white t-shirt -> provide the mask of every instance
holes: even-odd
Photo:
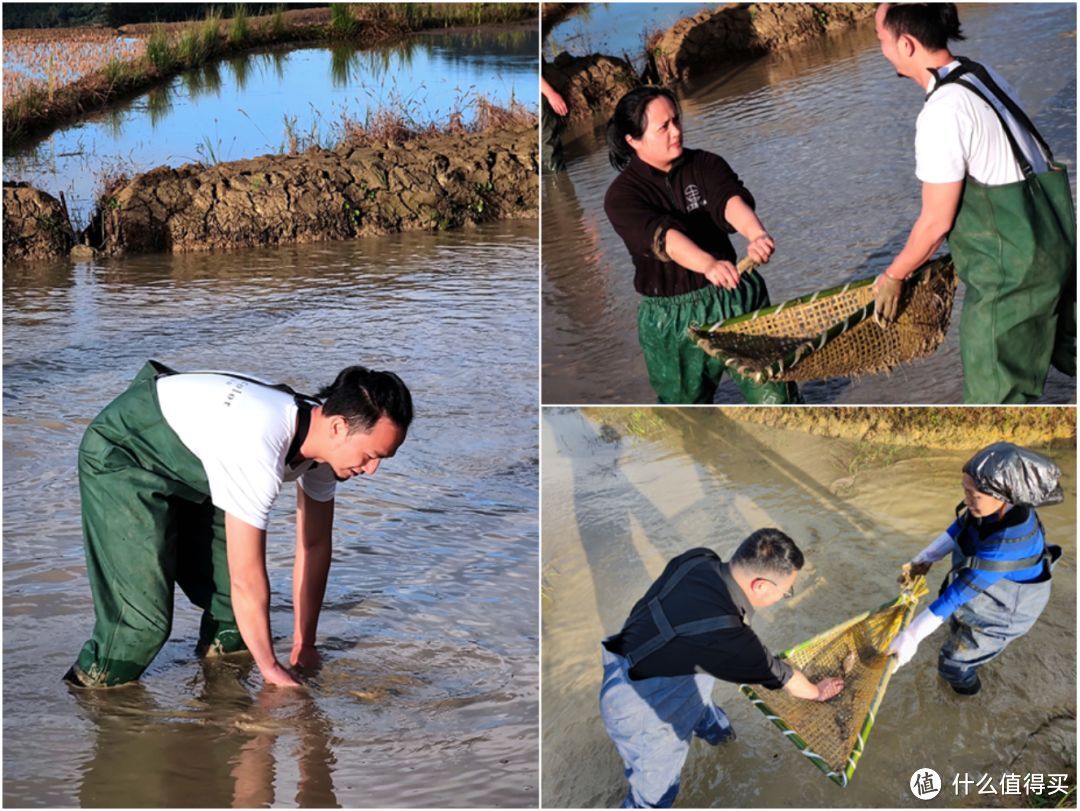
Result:
[[[286,463],[286,455],[296,432],[297,404],[288,393],[223,373],[186,373],[162,377],[157,382],[158,398],[164,418],[183,443],[202,463],[208,478],[211,500],[215,506],[257,528],[266,529],[271,507],[283,483],[298,480],[305,493],[315,500],[325,502],[334,498],[337,483],[332,470],[326,463],[313,468],[310,459],[291,469]]]
[[[946,183],[964,180],[968,176],[985,185],[1002,185],[1022,180],[1023,176],[998,118],[989,105],[967,88],[951,83],[933,93],[926,102],[917,120],[916,133],[916,175],[920,181],[928,183]],[[1049,171],[1048,163],[1036,141],[1011,115],[977,78],[969,73],[962,78],[978,87],[1004,116],[1020,147],[1036,172]],[[986,68],[991,77],[1012,100],[1019,104],[1015,91],[992,69]],[[961,63],[956,60],[938,71],[939,77],[944,77]],[[931,79],[928,92],[936,86],[936,79]]]

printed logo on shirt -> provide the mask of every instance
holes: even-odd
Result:
[[[687,212],[695,210],[702,205],[707,203],[701,197],[700,191],[695,184],[690,184],[685,189],[684,194],[686,202],[686,208]]]
[[[231,406],[233,400],[247,387],[248,383],[247,381],[237,380],[230,387],[226,398],[224,404],[226,407]]]

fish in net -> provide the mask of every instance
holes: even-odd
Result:
[[[897,321],[884,327],[873,321],[874,304],[873,279],[866,279],[823,290],[709,325],[690,325],[688,336],[709,354],[722,359],[727,367],[755,381],[803,381],[886,372],[898,365],[932,354],[943,341],[951,315],[957,279],[951,257],[947,255],[920,266],[904,286]]]
[[[874,610],[859,615],[785,652],[778,657],[799,669],[813,682],[832,676],[844,677],[844,689],[834,698],[824,702],[794,698],[783,690],[770,690],[758,686],[740,685],[740,689],[807,758],[837,784],[847,786],[861,757],[894,668],[887,651],[895,636],[910,623],[920,598],[928,593],[924,576],[908,576],[898,597]]]

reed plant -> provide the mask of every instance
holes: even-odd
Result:
[[[330,6],[330,26],[331,30],[335,35],[342,36],[348,36],[354,33],[357,23],[352,14],[351,6],[347,3],[332,3]]]
[[[202,34],[203,50],[207,58],[217,52],[219,44],[219,40],[221,19],[221,13],[219,9],[210,8],[202,24]]]
[[[234,8],[234,12],[230,27],[228,38],[231,45],[238,47],[243,46],[249,40],[250,34],[250,26],[246,6],[242,4],[237,4]]]
[[[269,23],[269,32],[274,39],[279,39],[284,36],[286,28],[284,17],[284,6],[279,4],[275,8],[271,16]]]
[[[158,73],[163,74],[170,72],[177,63],[178,55],[176,49],[164,27],[160,26],[155,26],[146,42],[146,54],[150,63]]]

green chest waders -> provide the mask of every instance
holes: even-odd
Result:
[[[1050,364],[1075,377],[1076,341],[1075,281],[1076,267],[1076,219],[1066,168],[1053,162],[1050,150],[1022,110],[1000,89],[982,66],[961,57],[961,65],[939,81],[933,92],[945,84],[956,83],[979,95],[997,114],[1024,177],[1020,182],[991,187],[966,179],[961,206],[947,241],[958,272],[966,287],[960,332],[965,404],[1025,403],[1040,397]],[[973,74],[1039,142],[1051,162],[1051,171],[1035,174],[1000,112],[976,86],[960,77]]]
[[[110,686],[138,679],[170,636],[174,586],[179,585],[192,602],[203,609],[198,651],[224,653],[245,649],[232,610],[223,513],[212,505],[205,469],[197,457],[187,449],[162,416],[156,388],[157,378],[175,372],[150,360],[122,395],[107,406],[88,427],[79,450],[80,491],[88,573],[95,609],[95,627],[67,678],[85,686]],[[299,436],[305,433],[302,409]]]
[[[638,312],[638,335],[651,383],[660,404],[711,404],[726,367],[721,359],[710,356],[686,336],[690,323],[712,323],[746,313],[768,305],[769,301],[764,279],[755,271],[743,274],[739,285],[732,291],[710,285],[680,296],[642,297]],[[749,404],[788,404],[801,402],[796,384],[771,381],[759,384],[730,370],[730,375]]]

